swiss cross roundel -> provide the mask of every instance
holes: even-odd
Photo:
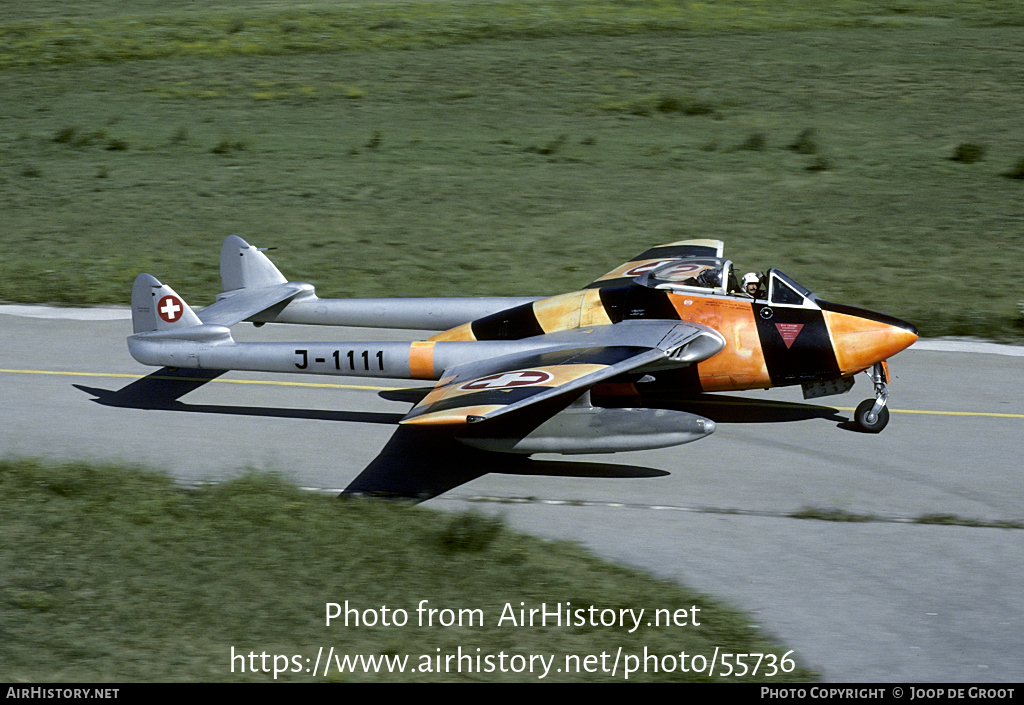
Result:
[[[477,391],[542,384],[553,379],[553,375],[541,370],[523,370],[496,374],[474,380],[461,386],[460,390],[471,391]]]
[[[157,306],[157,312],[161,319],[169,323],[173,323],[180,320],[184,310],[184,306],[181,300],[177,296],[168,295],[161,298]]]

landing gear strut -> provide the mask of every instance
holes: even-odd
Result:
[[[870,433],[879,433],[884,429],[889,420],[889,412],[886,406],[888,394],[888,370],[885,362],[879,362],[874,365],[871,372],[875,393],[875,400],[865,400],[857,406],[854,416],[854,422],[864,431]]]

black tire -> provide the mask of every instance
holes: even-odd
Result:
[[[875,399],[866,399],[857,406],[854,416],[854,421],[859,428],[868,433],[879,433],[885,428],[889,420],[889,411],[885,406],[881,409],[873,423],[868,423],[867,418],[875,402]]]

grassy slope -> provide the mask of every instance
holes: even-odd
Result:
[[[354,296],[555,293],[581,285],[650,245],[696,235],[721,237],[742,270],[778,265],[824,297],[899,314],[928,333],[1019,337],[1023,321],[1015,280],[1024,257],[1018,207],[1023,182],[1003,177],[1024,153],[1017,106],[1024,70],[1013,43],[1024,15],[1015,3],[842,2],[824,11],[811,2],[650,2],[386,3],[216,4],[197,14],[192,4],[136,3],[129,18],[110,3],[73,3],[20,18],[0,14],[0,200],[5,257],[0,264],[0,300],[125,304],[134,274],[149,269],[200,306],[216,293],[218,242],[230,232],[282,249],[276,257],[290,277],[316,282],[323,294]],[[951,160],[960,144],[982,145],[981,159],[972,163]]]
[[[0,460],[0,679],[5,682],[126,681],[272,681],[274,674],[231,672],[231,651],[289,655],[277,667],[293,669],[295,654],[315,662],[319,647],[343,654],[410,655],[410,666],[421,666],[421,655],[464,653],[555,656],[555,668],[563,667],[565,655],[638,654],[713,655],[716,646],[724,653],[772,653],[781,658],[789,649],[767,641],[742,613],[682,587],[597,560],[576,546],[532,538],[506,530],[499,520],[474,514],[450,515],[415,507],[364,500],[342,501],[309,493],[269,476],[245,476],[225,484],[183,493],[165,476],[129,468],[76,464],[49,466],[32,461]],[[496,626],[507,602],[518,610],[522,601],[529,608],[568,602],[579,608],[687,609],[698,606],[700,626],[624,629],[596,626]],[[360,610],[406,609],[410,619],[406,627],[345,627],[341,620],[325,626],[325,603],[347,601]],[[328,681],[535,681],[538,674],[474,673],[337,674],[332,669]],[[481,609],[485,626],[418,627],[416,607],[425,598],[434,609]],[[610,673],[560,674],[553,670],[545,681],[611,680]],[[697,673],[634,674],[629,680],[703,680]],[[801,667],[767,681],[806,680],[815,674]],[[320,674],[282,673],[278,681],[325,680]]]

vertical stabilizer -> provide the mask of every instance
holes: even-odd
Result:
[[[201,321],[189,306],[171,287],[164,285],[152,275],[143,273],[136,278],[132,292],[132,310],[133,330],[135,334],[157,331],[162,331],[201,325]]]
[[[232,235],[227,237],[222,246],[220,264],[222,291],[227,292],[244,288],[262,288],[287,283],[287,280],[265,254],[257,248],[250,245],[240,237]]]

